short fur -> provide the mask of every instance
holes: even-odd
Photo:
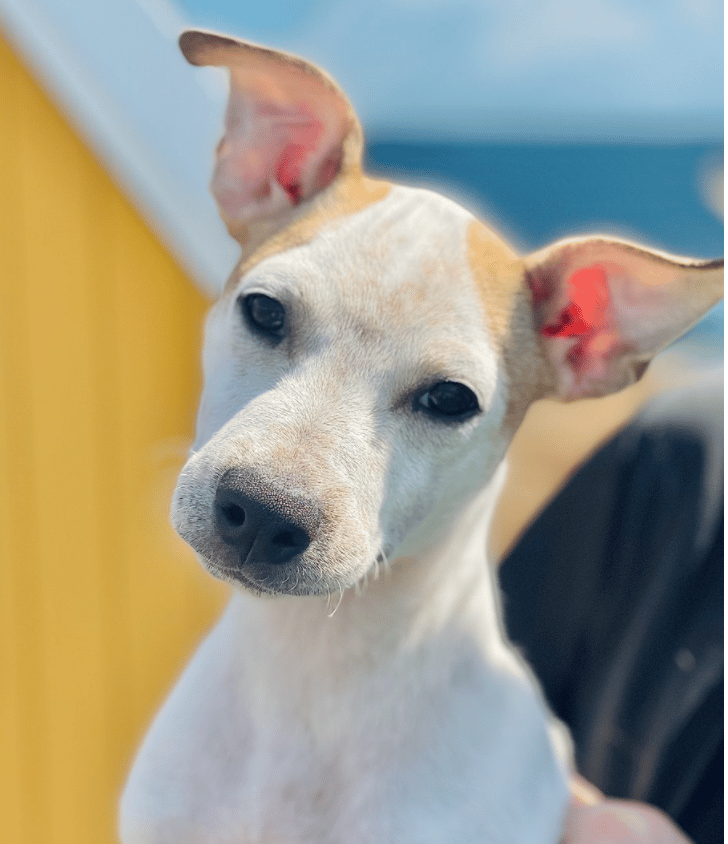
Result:
[[[507,447],[530,402],[550,392],[572,399],[619,388],[636,376],[649,356],[691,325],[720,295],[722,263],[695,264],[605,238],[572,240],[522,259],[471,213],[433,192],[372,181],[361,172],[361,133],[350,106],[330,78],[301,60],[209,33],[184,34],[181,46],[192,63],[224,64],[231,70],[231,104],[212,185],[225,219],[244,252],[207,324],[204,353],[205,383],[194,450],[181,475],[173,503],[173,523],[210,571],[235,586],[230,605],[179,681],[144,741],[122,799],[121,838],[124,844],[497,844],[554,844],[560,837],[568,798],[569,758],[532,675],[504,636],[496,583],[485,558],[488,524],[502,480]],[[306,534],[307,544],[283,563],[238,545],[219,527],[222,489]],[[264,293],[285,308],[285,329],[278,338],[264,335],[245,316],[245,296]],[[477,399],[477,411],[449,417],[426,405],[441,382],[464,383]]]

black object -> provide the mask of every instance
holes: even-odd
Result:
[[[697,844],[723,842],[723,446],[722,377],[661,396],[577,471],[521,538],[500,568],[507,627],[541,680],[552,709],[572,728],[579,771],[608,795],[642,800],[664,809]]]

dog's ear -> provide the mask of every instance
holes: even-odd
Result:
[[[601,238],[563,240],[526,258],[527,278],[531,290],[537,330],[554,371],[558,394],[567,400],[613,392],[640,378],[653,355],[685,332],[723,297],[723,260],[702,262],[672,256],[620,241]]]
[[[320,69],[294,56],[208,32],[192,30],[180,35],[180,48],[190,64],[221,66],[230,71],[230,91],[223,136],[218,146],[211,188],[224,221],[233,237],[245,244],[255,229],[266,236],[285,225],[292,210],[326,188],[340,175],[361,168],[362,135],[358,121],[349,102],[334,82]]]

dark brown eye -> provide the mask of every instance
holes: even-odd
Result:
[[[242,301],[242,307],[248,322],[254,329],[275,339],[283,336],[285,324],[285,310],[282,304],[275,299],[266,295],[254,293],[244,297]]]
[[[471,415],[479,410],[479,404],[476,396],[470,388],[458,382],[443,381],[436,384],[418,397],[417,403],[432,414],[448,418],[453,421],[459,418]]]

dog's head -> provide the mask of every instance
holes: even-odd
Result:
[[[194,453],[183,470],[174,498],[173,523],[213,573],[262,593],[325,594],[353,585],[382,559],[435,547],[467,502],[489,482],[530,402],[550,392],[569,399],[615,391],[640,375],[649,357],[693,324],[722,294],[722,264],[677,259],[605,237],[564,241],[523,259],[469,212],[435,193],[372,181],[361,172],[361,128],[345,96],[325,74],[300,59],[209,33],[189,32],[182,35],[181,48],[190,63],[228,67],[232,83],[224,136],[218,147],[212,189],[229,230],[244,251],[208,321],[204,353],[205,382]]]

